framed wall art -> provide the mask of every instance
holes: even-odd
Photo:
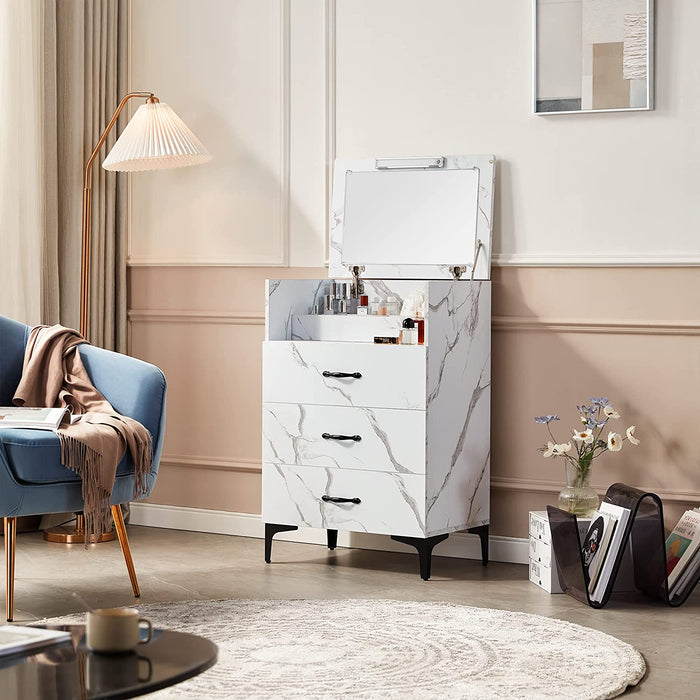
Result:
[[[533,109],[536,114],[543,114],[640,110],[653,109],[653,32],[654,0],[533,0]]]

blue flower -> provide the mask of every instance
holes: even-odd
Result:
[[[545,416],[535,417],[535,422],[539,424],[547,424],[552,421],[559,420],[559,417],[556,415],[547,415]]]
[[[608,417],[600,422],[597,423],[597,427],[601,427],[605,426],[608,421]]]
[[[590,401],[596,406],[604,407],[610,403],[608,399],[609,398],[604,397],[600,398],[590,397]]]
[[[593,418],[588,418],[585,424],[588,429],[594,429],[596,426],[596,422]]]

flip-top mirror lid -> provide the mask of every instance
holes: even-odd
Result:
[[[329,277],[338,278],[350,277],[352,266],[362,267],[361,276],[370,279],[450,279],[461,273],[462,278],[490,279],[490,269],[495,158],[491,155],[464,155],[426,158],[336,160],[330,218]]]

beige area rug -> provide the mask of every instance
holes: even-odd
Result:
[[[645,661],[633,647],[609,635],[568,622],[528,614],[447,604],[378,600],[223,600],[182,602],[139,606],[139,610],[158,627],[199,634],[219,645],[219,662],[200,676],[149,696],[153,698],[214,699],[351,698],[355,699],[456,698],[547,698],[589,700],[615,697],[640,681],[645,673]],[[69,616],[49,622],[83,622],[83,616]]]

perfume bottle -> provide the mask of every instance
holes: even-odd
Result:
[[[324,315],[331,315],[335,314],[334,305],[335,300],[331,294],[326,294],[324,298]]]
[[[368,299],[369,299],[367,295],[361,295],[359,298],[356,312],[358,316],[359,315],[369,315],[369,306]]]
[[[422,311],[418,310],[415,315],[413,319],[416,327],[417,328],[418,340],[417,339],[418,344],[424,344],[425,319],[422,315]]]
[[[414,345],[418,344],[418,331],[412,318],[407,318],[402,321],[401,344],[410,345]]]
[[[400,312],[400,306],[398,300],[393,296],[388,296],[386,303],[386,315],[398,315]]]
[[[369,314],[372,315],[379,315],[379,307],[380,301],[379,297],[374,296],[376,297],[373,297],[372,302],[369,309]]]

